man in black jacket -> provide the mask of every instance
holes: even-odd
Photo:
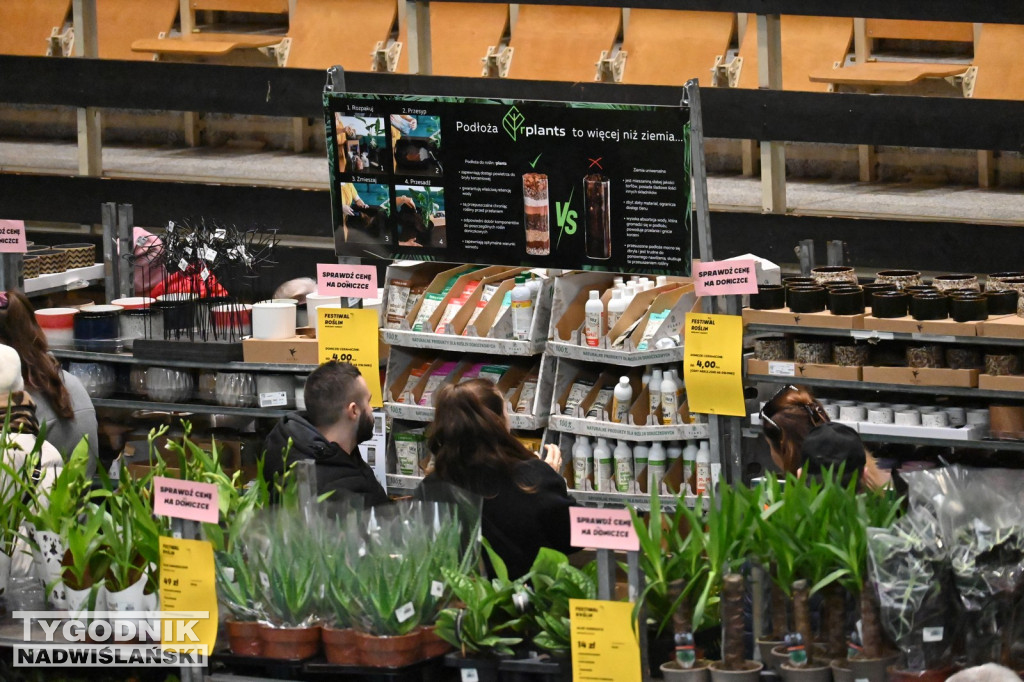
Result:
[[[373,436],[374,421],[370,401],[371,393],[359,370],[351,363],[330,361],[320,366],[307,379],[305,386],[306,411],[288,413],[272,430],[265,443],[266,455],[264,474],[269,482],[284,470],[284,452],[290,437],[293,446],[287,456],[289,460],[310,459],[315,461],[318,494],[335,491],[330,500],[340,500],[354,494],[362,496],[367,507],[389,502],[385,491],[377,480],[372,469],[362,458],[357,446]]]

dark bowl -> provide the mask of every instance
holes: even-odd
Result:
[[[780,285],[760,285],[757,293],[749,295],[750,308],[758,310],[765,310],[780,309],[785,307],[786,299],[786,288]]]
[[[882,292],[873,292],[871,296],[872,304],[872,315],[877,318],[889,319],[896,318],[901,318],[907,315],[910,296],[904,292],[898,291],[884,291]]]
[[[805,286],[801,287],[792,287],[788,289],[786,294],[787,304],[791,312],[798,313],[809,313],[820,312],[826,309],[827,297],[826,291],[823,287],[815,286]]]
[[[948,297],[940,294],[932,294],[918,293],[911,296],[909,307],[911,316],[916,320],[922,321],[947,319],[949,315],[949,308],[950,302]]]
[[[1018,305],[1019,293],[1011,288],[1006,290],[985,292],[989,315],[1007,315],[1016,314]]]
[[[863,289],[851,286],[849,287],[839,287],[831,289],[828,294],[829,309],[833,315],[854,315],[864,313],[865,309],[865,297]]]
[[[906,287],[905,286],[904,291],[912,295],[919,293],[938,293],[938,289],[930,285],[916,285],[912,286]]]
[[[954,320],[958,322],[964,322],[979,321],[987,319],[988,315],[987,299],[981,295],[973,297],[964,296],[952,298],[950,302],[950,313]]]
[[[811,277],[797,276],[783,277],[782,283],[784,287],[801,286],[816,286],[815,280]]]

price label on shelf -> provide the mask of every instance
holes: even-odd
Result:
[[[598,682],[604,680],[615,680],[619,682],[638,682],[642,680],[639,644],[634,626],[633,605],[629,602],[570,599],[570,627],[572,666],[572,680],[579,682]]]
[[[329,308],[321,306],[316,311],[319,317],[318,324],[318,346],[320,363],[331,361],[348,362],[354,365],[359,369],[371,392],[371,406],[376,407],[383,407],[379,368],[379,322],[376,310],[348,308],[343,309]]]
[[[479,682],[479,675],[477,669],[473,668],[462,668],[460,671],[461,682]]]
[[[25,253],[27,250],[27,245],[24,221],[18,220],[0,220],[0,253]]]
[[[259,393],[259,406],[262,408],[283,406],[287,405],[287,392],[282,391],[278,392]]]
[[[942,641],[944,634],[944,627],[930,627],[928,628],[924,628],[922,633],[924,642],[929,643]]]
[[[773,361],[768,363],[769,375],[774,376],[780,376],[791,377],[795,376],[795,363],[791,362],[783,362]]]
[[[204,644],[212,650],[216,640],[218,624],[218,603],[216,587],[214,555],[211,543],[204,541],[160,537],[159,541],[160,611],[181,614],[176,617],[164,617],[162,648],[174,651],[192,651],[196,644]],[[172,625],[175,620],[184,621],[180,624],[191,623],[187,634],[182,628]]]

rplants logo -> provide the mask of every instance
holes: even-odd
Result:
[[[517,141],[518,134],[523,129],[525,122],[525,118],[521,112],[513,105],[502,119],[503,127],[513,141]]]
[[[13,617],[23,622],[23,643],[13,646],[14,667],[63,667],[68,666],[123,667],[147,666],[177,668],[187,667],[206,668],[209,651],[206,644],[201,643],[194,630],[200,622],[211,617],[208,611],[171,612],[153,611],[15,611]]]

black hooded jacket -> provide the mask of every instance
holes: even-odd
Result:
[[[270,482],[285,469],[282,453],[290,437],[294,443],[288,456],[290,461],[298,459],[311,459],[315,461],[318,494],[336,491],[329,500],[339,501],[352,494],[363,495],[366,506],[372,506],[389,502],[387,494],[375,477],[373,469],[363,460],[359,453],[349,454],[336,443],[327,441],[307,419],[305,412],[293,412],[284,416],[268,435],[265,444],[266,455],[264,477]]]

